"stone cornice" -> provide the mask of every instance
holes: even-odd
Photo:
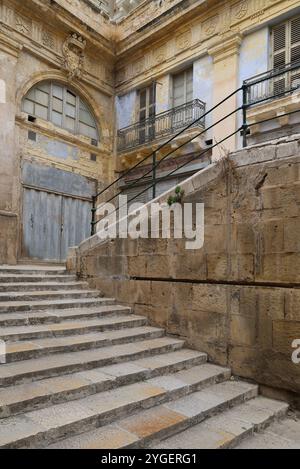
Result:
[[[22,45],[18,42],[7,35],[2,31],[0,29],[0,50],[16,58],[18,58],[20,53],[22,49]]]

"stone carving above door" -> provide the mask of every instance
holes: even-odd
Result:
[[[84,62],[84,51],[86,47],[86,40],[81,36],[75,33],[73,33],[68,37],[64,43],[62,48],[63,56],[63,68],[67,71],[69,79],[79,78],[82,74]]]

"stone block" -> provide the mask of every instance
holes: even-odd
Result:
[[[228,266],[229,268],[227,255],[225,253],[222,255],[212,254],[208,254],[207,257],[207,279],[220,280],[227,280],[228,278]]]
[[[230,319],[230,341],[231,345],[255,346],[256,341],[256,317],[252,317],[237,315],[232,315]]]
[[[227,296],[229,292],[229,287],[222,285],[195,284],[193,285],[192,300],[192,309],[196,311],[205,311],[211,313],[216,313],[224,315],[228,314],[227,313]]]
[[[291,356],[294,350],[292,347],[293,340],[300,339],[300,321],[295,321],[291,320],[287,321],[283,320],[284,321],[273,321],[273,349],[278,352],[288,355],[291,360]],[[300,378],[300,369],[299,371],[299,380]]]
[[[284,229],[284,251],[287,252],[300,252],[300,217],[298,218],[292,218],[285,221],[283,231]]]
[[[284,293],[285,297],[284,308],[285,306],[284,317],[288,320],[293,320],[300,321],[300,290],[295,288],[296,289],[286,289]]]
[[[258,226],[261,232],[263,243],[263,252],[268,253],[274,253],[283,252],[284,248],[284,227],[285,223],[279,220],[271,220]]]
[[[276,157],[277,159],[291,157],[289,156],[294,156],[299,154],[299,145],[298,141],[293,141],[291,142],[285,143],[281,143],[277,146],[276,153]]]
[[[300,253],[276,253],[274,254],[267,254],[262,257],[262,270],[260,274],[255,277],[257,281],[261,280],[266,281],[285,282],[294,283],[300,281]]]

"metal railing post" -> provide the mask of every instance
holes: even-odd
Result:
[[[152,166],[152,178],[153,182],[152,191],[152,198],[155,199],[156,197],[156,152],[153,153]]]
[[[92,206],[91,210],[92,214],[91,221],[91,235],[92,237],[95,233],[96,217],[96,203],[97,197],[93,196],[92,199]]]
[[[242,125],[243,131],[242,129],[243,139],[243,147],[244,149],[247,145],[247,131],[248,127],[247,122],[247,85],[244,83],[242,87],[243,102],[242,107],[243,122]]]

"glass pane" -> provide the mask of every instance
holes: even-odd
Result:
[[[141,109],[146,107],[146,90],[142,90],[141,92],[140,90],[140,107]]]
[[[62,127],[62,114],[54,111],[52,111],[52,122],[56,125],[60,127]]]
[[[38,89],[36,89],[35,94],[35,101],[40,104],[44,106],[48,106],[49,99],[49,95],[43,91],[41,91]]]
[[[155,83],[154,85],[150,86],[149,91],[149,101],[150,105],[155,103],[156,89]]]
[[[95,123],[94,119],[89,112],[82,110],[80,110],[79,120],[84,123],[92,127],[95,127]]]
[[[53,96],[59,98],[61,101],[63,98],[63,88],[61,86],[53,84]]]
[[[75,119],[76,115],[76,109],[73,105],[67,104],[66,105],[66,115]]]
[[[27,93],[26,98],[31,99],[33,101],[35,101],[35,89],[32,89]]]
[[[48,108],[40,105],[39,104],[35,104],[35,111],[34,113],[36,116],[46,120],[48,119]]]
[[[50,84],[49,82],[47,83],[42,83],[42,84],[40,83],[38,84],[37,89],[38,89],[48,94],[50,93]]]
[[[74,131],[75,129],[75,119],[69,118],[71,117],[66,117],[66,121],[65,119],[67,129]]]
[[[23,102],[23,110],[29,114],[34,114],[34,106],[33,102],[26,99]]]
[[[79,131],[80,134],[93,139],[98,139],[98,135],[96,129],[90,127],[80,122]]]
[[[76,96],[72,93],[69,91],[67,91],[67,103],[72,104],[75,106],[76,104]]]
[[[140,121],[142,121],[146,119],[146,112],[147,111],[143,110],[141,111],[140,112]]]
[[[60,113],[64,112],[63,111],[63,103],[60,99],[53,97],[52,105],[52,109]]]

